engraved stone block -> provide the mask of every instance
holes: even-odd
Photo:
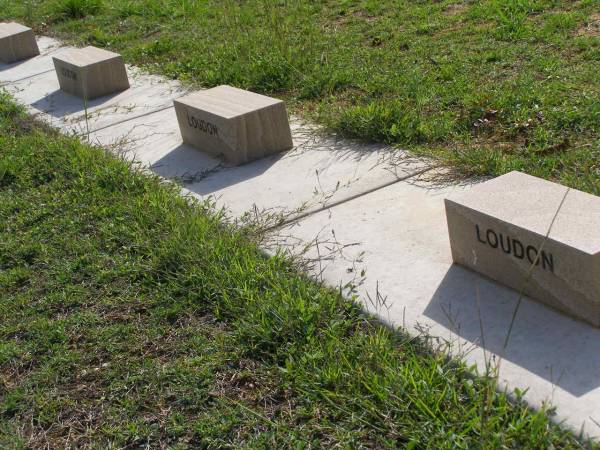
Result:
[[[38,46],[33,32],[30,28],[14,22],[8,23],[0,23],[0,60],[4,63],[11,63],[32,57],[40,54]]]
[[[445,200],[447,220],[453,261],[476,271],[540,301],[596,326],[600,326],[600,197],[589,194],[518,172],[510,172]]]
[[[119,54],[95,47],[90,46],[63,53],[59,56],[53,57],[54,64],[61,90],[89,100],[124,90],[129,88],[129,83],[123,59]]]
[[[290,149],[293,145],[285,104],[279,100],[229,86],[220,86],[190,94],[174,101],[175,109],[180,129],[184,142],[212,155],[222,155],[228,162],[237,165],[275,153]]]

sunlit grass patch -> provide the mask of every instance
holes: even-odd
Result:
[[[99,0],[40,0],[33,8],[7,0],[0,0],[0,16],[25,19],[41,31],[53,33],[82,44],[98,45],[122,52],[128,61],[192,84],[206,87],[227,84],[285,98],[294,110],[350,136],[394,144],[443,157],[438,146],[468,148],[482,145],[504,153],[504,158],[511,161],[515,154],[531,156],[530,165],[548,166],[547,150],[563,146],[566,154],[584,146],[598,149],[600,90],[596,67],[600,61],[600,37],[597,32],[599,0],[485,0],[476,2],[430,1],[375,2],[368,0],[349,2],[210,1],[113,0],[96,9]],[[562,170],[576,170],[573,159],[563,159],[561,168],[537,175],[563,182],[569,177]],[[484,127],[480,126],[491,110],[498,113]],[[597,178],[576,187],[599,186]],[[56,15],[56,4],[64,5],[66,13]],[[487,166],[480,160],[469,171]]]
[[[350,300],[301,274],[296,265],[282,254],[269,258],[259,251],[250,234],[221,222],[222,216],[209,205],[180,197],[178,187],[134,171],[129,163],[36,124],[4,95],[0,99],[0,355],[0,448],[136,447],[177,448],[245,447],[249,448],[364,447],[457,448],[576,448],[588,445],[551,422],[552,408],[531,412],[516,391],[512,402],[505,393],[497,392],[494,376],[476,377],[472,370],[438,352],[426,335],[414,337],[388,329],[362,313]]]

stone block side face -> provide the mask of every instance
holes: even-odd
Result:
[[[84,82],[87,98],[92,99],[118,92],[128,89],[130,86],[123,58],[119,56],[114,58],[96,63],[86,67],[86,78]]]
[[[245,154],[242,163],[258,159],[274,154],[291,149],[293,147],[293,143],[286,108],[284,102],[279,102],[271,106],[243,115],[238,118],[238,136],[237,140],[240,145],[241,154]]]
[[[593,325],[600,326],[600,261],[597,255],[591,255],[552,240],[551,236],[544,242],[545,237],[478,212],[447,199],[445,201],[447,221],[453,261],[514,289],[518,292],[522,290],[528,296]],[[529,276],[532,264],[539,251],[541,257]]]
[[[61,90],[79,97],[84,98],[84,89],[83,82],[84,74],[82,68],[62,60],[55,57],[53,59],[55,69],[59,84]]]
[[[234,120],[224,118],[211,113],[194,108],[184,103],[174,100],[175,110],[183,142],[209,154],[216,156],[222,156],[229,160],[236,158],[237,138],[236,124]]]
[[[0,39],[0,61],[7,64],[23,60],[40,54],[33,30],[27,30]]]

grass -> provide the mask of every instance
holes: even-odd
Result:
[[[210,205],[181,198],[177,187],[132,170],[128,163],[33,122],[5,95],[0,96],[0,364],[0,447],[5,448],[237,448],[394,447],[417,448],[570,448],[595,447],[551,423],[552,408],[531,412],[516,393],[514,402],[496,388],[494,377],[475,377],[470,369],[428,349],[426,337],[412,338],[390,330],[364,316],[356,305],[299,273],[296,266],[281,255],[266,259],[244,229],[229,227]]]
[[[79,44],[90,44],[121,51],[129,62],[143,65],[148,69],[206,87],[225,83],[285,98],[293,110],[346,135],[394,144],[436,157],[465,174],[500,174],[517,169],[600,195],[600,177],[597,163],[600,144],[600,86],[597,69],[600,59],[600,0],[384,0],[292,0],[217,0],[24,0],[0,0],[0,17],[22,19],[42,33],[56,34]]]

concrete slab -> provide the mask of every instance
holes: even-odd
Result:
[[[238,217],[247,212],[260,212],[282,217],[308,213],[410,176],[427,168],[425,163],[411,159],[400,151],[375,145],[371,146],[329,136],[318,135],[315,128],[292,119],[291,126],[295,148],[288,152],[271,156],[239,167],[225,168],[185,187],[198,196],[215,196],[218,205],[226,206],[233,215]]]
[[[414,332],[426,332],[449,343],[449,350],[484,371],[488,361],[502,359],[499,368],[500,382],[512,389],[528,389],[525,399],[539,409],[546,401],[557,407],[556,418],[578,432],[582,427],[592,437],[600,437],[600,345],[600,330],[527,298],[520,303],[518,293],[459,266],[453,265],[448,238],[444,208],[444,197],[469,187],[454,186],[440,187],[413,178],[305,218],[273,234],[270,245],[272,249],[285,246],[293,253],[304,252],[304,258],[314,262],[311,271],[329,285],[342,286],[348,292],[355,292],[365,308],[394,326],[403,326]],[[520,304],[508,345],[504,346],[513,313]]]
[[[110,147],[114,151],[135,159],[161,176],[168,178],[176,178],[184,184],[185,190],[201,199],[214,196],[219,207],[225,207],[236,218],[247,212],[269,213],[279,218],[316,210],[385,184],[391,183],[425,169],[424,163],[415,161],[398,151],[377,146],[371,146],[335,138],[315,135],[315,128],[292,120],[292,134],[296,145],[293,151],[258,160],[243,166],[233,167],[182,143],[174,108],[164,110],[90,133],[90,143]]]
[[[166,80],[161,77],[145,74],[134,68],[128,68],[128,73],[131,84],[131,88],[125,91],[101,97],[91,100],[86,103],[80,98],[60,90],[58,79],[54,71],[49,72],[7,85],[5,89],[19,101],[27,105],[31,113],[42,117],[54,126],[58,127],[67,132],[82,134],[120,122],[141,115],[171,106],[173,99],[183,94],[184,91],[179,82]]]
[[[51,37],[43,36],[36,36],[37,43],[40,53],[39,57],[45,56],[51,54],[60,48],[66,46],[59,40],[55,39]]]

